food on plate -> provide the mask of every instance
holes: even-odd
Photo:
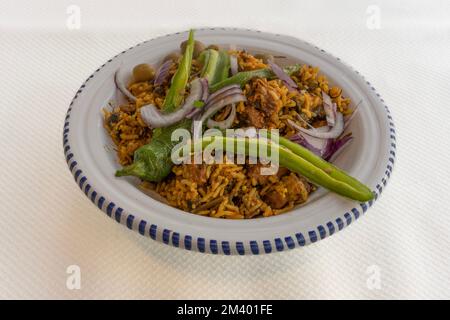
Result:
[[[351,101],[343,95],[341,88],[330,85],[326,77],[315,67],[299,64],[281,66],[277,59],[283,59],[267,53],[251,53],[233,46],[221,46],[206,44],[194,39],[194,32],[190,31],[188,39],[180,45],[180,52],[171,52],[156,65],[137,62],[128,81],[124,76],[128,70],[120,67],[114,75],[119,96],[113,107],[104,109],[104,126],[116,146],[118,161],[123,167],[116,172],[116,177],[133,176],[141,178],[141,188],[157,195],[170,205],[195,214],[219,218],[244,219],[276,215],[286,212],[307,201],[309,196],[320,186],[344,197],[363,202],[373,199],[372,190],[331,163],[354,138],[347,128],[357,111],[357,107],[350,107]],[[198,152],[205,154],[210,149],[210,156],[224,161],[195,161]],[[174,136],[178,132],[188,132],[194,136],[182,145]],[[267,175],[273,164],[266,161],[277,155],[277,170]]]

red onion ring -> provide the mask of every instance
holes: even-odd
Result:
[[[298,86],[278,65],[271,61],[267,61],[272,70],[279,79],[282,80],[290,92],[295,91],[297,91]]]
[[[152,128],[165,127],[172,124],[176,123],[182,120],[194,108],[194,102],[200,99],[203,93],[202,87],[200,79],[196,79],[191,82],[191,91],[184,104],[179,108],[175,111],[170,113],[164,114],[155,106],[151,104],[144,106],[140,109],[142,119]]]
[[[155,86],[159,86],[162,85],[167,78],[168,77],[170,68],[172,64],[172,62],[171,60],[167,60],[162,64],[160,66],[157,70],[155,75],[154,84]]]
[[[122,94],[132,101],[134,102],[137,100],[135,96],[133,96],[129,90],[126,87],[123,82],[123,75],[122,64],[117,70],[115,73],[114,78],[115,84],[116,86]]]
[[[222,121],[219,122],[212,119],[208,119],[207,123],[207,127],[210,128],[218,128],[223,130],[231,127],[236,117],[236,108],[235,103],[231,103],[231,109],[230,113],[226,119]]]

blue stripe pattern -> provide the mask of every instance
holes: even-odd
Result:
[[[279,251],[283,251],[284,248],[282,240],[280,238],[276,238],[275,241],[275,246],[278,252]]]
[[[186,250],[193,250],[192,242],[196,243],[197,250],[201,252],[207,252],[215,254],[219,253],[219,243],[222,252],[227,255],[234,253],[231,249],[233,244],[237,254],[242,255],[249,253],[256,255],[263,253],[270,253],[274,251],[272,244],[277,251],[282,251],[315,242],[319,239],[324,239],[327,235],[331,235],[349,225],[367,211],[379,197],[391,175],[395,161],[397,144],[395,126],[389,109],[369,81],[365,80],[367,85],[377,96],[386,109],[389,126],[390,146],[388,162],[386,166],[385,175],[373,191],[375,200],[359,204],[359,208],[353,208],[334,221],[327,222],[325,227],[320,225],[314,230],[307,231],[307,237],[300,233],[282,238],[276,238],[271,240],[240,242],[219,241],[214,239],[194,238],[190,235],[185,235],[166,229],[160,232],[162,242],[176,247],[180,247],[180,240]],[[88,83],[94,76],[98,72],[106,65],[129,50],[128,49],[115,56],[103,65],[87,78],[75,95],[71,102],[64,120],[63,133],[63,148],[67,164],[76,181],[80,188],[98,208],[104,211],[110,217],[132,229],[136,220],[135,216],[118,207],[95,190],[84,175],[75,158],[70,145],[70,120],[73,105]],[[146,235],[155,240],[157,239],[158,229],[157,225],[149,223],[140,218],[136,223],[137,231],[142,235]],[[314,47],[325,55],[332,56],[321,49]],[[136,45],[139,46],[153,40],[149,40]],[[352,70],[357,74],[364,79],[358,71]],[[338,62],[341,59],[334,57]],[[147,225],[150,226],[147,232]]]
[[[170,239],[170,230],[165,229],[163,230],[162,239],[163,243],[168,244]]]
[[[211,253],[215,254],[219,253],[218,252],[217,240],[210,240],[210,249]]]
[[[172,235],[172,245],[176,247],[179,247],[179,240],[180,236],[179,233],[175,232]]]
[[[250,241],[250,246],[252,254],[256,255],[259,254],[259,249],[257,241]]]
[[[330,237],[333,233],[334,235],[335,229],[334,224],[332,222],[328,222],[327,225],[329,232]]]
[[[203,238],[198,238],[197,241],[197,246],[199,251],[201,252],[205,252],[205,239]]]
[[[230,250],[230,246],[228,241],[223,241],[222,244],[222,250],[225,255],[229,255],[231,254]]]
[[[236,249],[239,255],[244,255],[245,253],[244,244],[241,242],[237,242],[236,245]]]
[[[145,235],[145,229],[147,222],[143,220],[141,220],[139,224],[139,229],[138,229],[140,234],[143,235]]]

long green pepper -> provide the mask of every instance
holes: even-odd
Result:
[[[194,45],[194,32],[192,29],[189,33],[188,43],[187,43],[185,52],[179,65],[177,70],[172,79],[170,87],[166,97],[162,108],[164,112],[169,113],[174,111],[181,103],[183,99],[186,86],[189,78],[191,67],[193,55]]]
[[[363,202],[373,199],[373,195],[369,188],[340,169],[318,157],[305,148],[294,143],[294,150],[290,148],[292,143],[285,138],[279,137],[279,144],[267,143],[270,140],[238,138],[216,136],[201,140],[196,143],[201,143],[202,149],[219,139],[217,146],[222,146],[218,150],[226,150],[227,144],[234,143],[234,150],[236,154],[238,144],[243,143],[245,147],[244,153],[248,156],[250,148],[257,148],[258,152],[258,156],[261,156],[260,152],[261,148],[266,148],[268,158],[271,154],[271,147],[276,148],[279,155],[279,165],[299,174],[303,176],[313,183],[323,187],[333,192],[351,199]],[[192,146],[191,150],[196,150],[195,146]]]
[[[214,76],[216,69],[219,56],[218,52],[217,51],[212,49],[209,49],[203,52],[205,52],[205,60],[201,74],[201,77],[206,78],[210,83],[214,77]]]
[[[210,85],[210,92],[212,93],[226,86],[231,85],[237,84],[242,87],[249,81],[254,78],[266,78],[270,79],[275,78],[275,74],[271,71],[273,70],[266,68],[262,68],[264,69],[259,69],[255,70],[238,72],[230,78],[225,78],[221,81]],[[301,64],[293,64],[295,65],[284,66],[283,71],[289,76],[301,69]]]
[[[346,172],[321,158],[302,146],[287,139],[283,137],[279,137],[279,144],[285,147],[290,150],[295,154],[299,156],[323,171],[333,178],[340,180],[365,194],[365,197],[369,200],[373,198],[373,194],[369,188],[356,179],[347,174]],[[270,133],[268,133],[268,137],[270,137]]]
[[[222,50],[218,52],[218,57],[217,64],[214,76],[211,82],[210,81],[210,85],[213,85],[219,82],[223,81],[228,78],[229,74],[230,66],[230,58],[227,52],[223,50]]]
[[[209,86],[210,94],[224,87],[235,84],[242,86],[253,78],[257,77],[264,78],[271,78],[274,76],[273,72],[269,69],[260,69],[256,70],[239,72],[232,76],[213,85]]]

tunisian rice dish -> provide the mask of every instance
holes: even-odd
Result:
[[[115,75],[118,97],[110,106],[104,108],[104,125],[115,146],[118,162],[123,168],[117,171],[116,176],[135,176],[140,178],[140,188],[145,192],[169,205],[190,213],[217,218],[246,219],[282,214],[307,201],[309,196],[320,186],[348,198],[360,201],[366,201],[372,199],[372,192],[365,186],[330,163],[354,139],[347,128],[357,110],[339,87],[330,85],[326,77],[320,73],[318,68],[304,64],[283,65],[284,57],[261,53],[253,53],[231,46],[219,46],[195,41],[191,30],[188,40],[180,44],[180,51],[169,53],[157,66],[138,62],[127,82],[123,76],[125,70],[119,69]],[[170,135],[177,127],[192,130],[193,120],[202,121],[201,131],[210,128],[222,130],[239,128],[266,129],[277,129],[279,133],[280,166],[276,174],[262,175],[260,170],[268,165],[250,161],[247,153],[244,163],[185,163],[175,164],[171,161],[170,150],[176,142],[170,142]]]

